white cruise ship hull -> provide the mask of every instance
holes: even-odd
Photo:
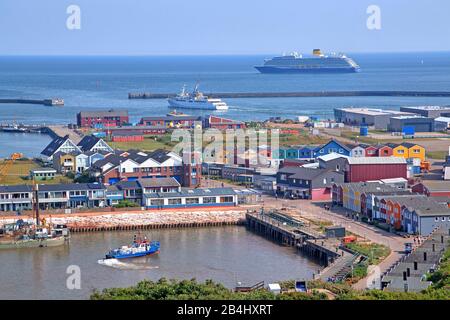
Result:
[[[180,100],[168,98],[168,102],[170,106],[177,109],[181,108],[188,109],[211,110],[227,110],[228,106],[224,104],[222,105],[216,105],[210,102],[206,101],[194,101]]]

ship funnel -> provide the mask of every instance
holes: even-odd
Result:
[[[319,56],[322,55],[321,50],[319,49],[314,49],[313,51],[313,55]]]

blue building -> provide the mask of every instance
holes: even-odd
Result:
[[[298,150],[299,154],[299,159],[314,159],[315,157],[316,150],[320,147],[317,146],[303,146]]]
[[[351,148],[344,144],[335,140],[330,140],[329,142],[322,146],[315,149],[315,157],[321,156],[332,153],[336,153],[341,154],[346,156],[350,156]]]

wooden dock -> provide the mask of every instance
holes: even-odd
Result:
[[[293,246],[300,252],[305,255],[318,261],[326,267],[333,265],[337,260],[347,262],[351,260],[352,254],[340,249],[341,243],[339,239],[333,238],[326,238],[325,235],[311,228],[303,222],[295,219],[285,214],[275,211],[270,211],[266,212],[262,209],[259,211],[247,211],[246,216],[246,225],[247,229],[251,230],[271,240],[283,245]],[[335,268],[337,273],[340,269],[339,264],[334,268],[326,273],[333,274]]]
[[[450,97],[450,91],[319,91],[315,92],[215,92],[203,93],[209,97],[224,98],[264,98],[287,97],[354,97],[358,96],[369,97]],[[164,99],[176,96],[176,93],[166,93],[137,92],[133,93],[128,93],[128,99]]]

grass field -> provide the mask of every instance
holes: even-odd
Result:
[[[27,184],[32,184],[31,180],[27,179],[30,170],[39,167],[39,165],[31,160],[17,160],[12,164],[6,172],[2,172],[0,176],[0,184],[4,185]],[[72,182],[72,180],[64,176],[58,176],[51,180],[42,181],[39,183],[46,184],[65,183]],[[0,162],[0,168],[3,168],[6,163],[4,160]]]
[[[136,149],[146,151],[153,151],[159,149],[171,150],[176,143],[171,141],[171,135],[164,135],[162,136],[145,136],[144,141],[140,142],[116,142],[108,141],[108,143],[112,148],[116,149],[125,150]]]
[[[430,151],[426,153],[427,157],[432,159],[441,160],[445,160],[446,155],[448,155],[448,151],[447,150],[445,151]]]
[[[300,130],[298,135],[286,134],[280,134],[279,139],[279,145],[283,147],[285,146],[300,145],[320,145],[326,143],[330,140],[329,138],[325,138],[317,135],[311,135],[308,131],[304,130]]]

